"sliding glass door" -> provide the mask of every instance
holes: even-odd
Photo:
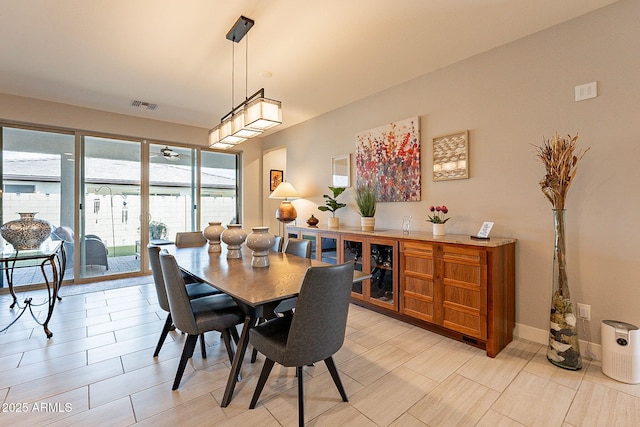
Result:
[[[19,212],[37,212],[36,218],[47,220],[53,228],[52,238],[64,241],[67,257],[65,280],[85,283],[116,275],[130,276],[148,273],[148,266],[143,265],[145,245],[151,240],[174,241],[176,232],[202,230],[210,221],[221,221],[224,225],[239,222],[239,154],[214,152],[208,150],[133,139],[88,135],[83,132],[13,126],[3,126],[0,122],[0,174],[2,181],[0,224],[17,219]],[[44,283],[39,270],[23,268],[15,271],[14,285],[23,285]],[[0,287],[5,286],[0,274]]]
[[[149,144],[149,238],[156,241],[161,240],[173,241],[177,232],[192,231],[197,227],[196,205],[195,201],[197,197],[196,191],[197,185],[196,179],[197,151],[190,148],[153,144]]]
[[[69,249],[73,247],[73,228],[74,220],[75,138],[72,133],[51,132],[13,127],[3,127],[0,140],[2,144],[2,183],[0,224],[19,218],[18,212],[37,212],[36,217],[49,222],[57,236],[61,235],[61,229],[69,232],[65,246]],[[14,284],[19,285],[42,282],[43,278],[38,268],[14,269]],[[65,279],[73,278],[72,264],[68,263]],[[0,278],[0,288],[4,278],[3,274]]]
[[[240,210],[238,193],[239,183],[239,155],[235,154],[206,151],[201,151],[200,183],[200,220],[202,227],[206,227],[208,222],[219,221],[224,225],[241,222],[239,215]]]
[[[83,141],[82,196],[80,249],[80,277],[85,278],[135,272],[140,271],[140,259],[137,253],[140,243],[141,195],[141,142],[90,136],[84,136]]]

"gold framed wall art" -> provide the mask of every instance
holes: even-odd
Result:
[[[465,130],[460,132],[433,138],[433,180],[438,181],[460,179],[465,179],[469,178],[468,132],[469,131]]]

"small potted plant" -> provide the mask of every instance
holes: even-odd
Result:
[[[329,186],[328,188],[332,191],[333,197],[327,194],[322,195],[325,199],[325,206],[319,206],[318,209],[324,212],[331,211],[332,215],[329,219],[329,228],[339,228],[339,218],[335,217],[335,213],[337,210],[346,206],[346,204],[337,201],[337,197],[345,191],[345,187],[333,187]]]
[[[151,221],[149,224],[150,239],[153,240],[165,239],[167,236],[167,227],[164,223],[156,221]]]
[[[377,195],[374,188],[370,185],[358,187],[355,192],[355,200],[358,207],[359,213],[361,216],[361,225],[362,231],[374,231],[375,225],[375,216],[377,200]]]
[[[429,210],[432,214],[428,216],[428,221],[433,224],[433,236],[440,236],[445,235],[445,224],[450,218],[444,217],[448,212],[448,208],[444,205],[440,206],[430,206]]]

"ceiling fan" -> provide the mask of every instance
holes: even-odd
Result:
[[[151,157],[161,157],[166,160],[172,161],[176,161],[181,159],[182,158],[188,158],[189,156],[184,154],[180,154],[180,153],[171,149],[167,146],[163,147],[165,148],[159,149],[161,150],[157,153],[152,154]]]

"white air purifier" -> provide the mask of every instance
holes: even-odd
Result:
[[[632,384],[640,383],[640,331],[638,327],[628,323],[612,320],[603,320],[601,324],[602,360],[602,370],[604,374],[611,378],[621,382]]]

